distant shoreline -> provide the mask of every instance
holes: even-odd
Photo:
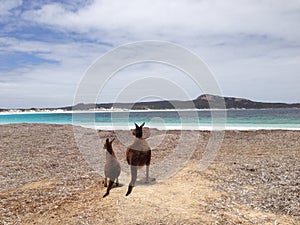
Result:
[[[236,108],[216,109],[113,109],[93,110],[80,110],[70,111],[61,109],[53,110],[40,110],[42,111],[37,110],[35,111],[31,110],[27,111],[15,110],[0,111],[0,115],[6,115],[25,114],[36,114],[65,113],[75,114],[76,113],[102,113],[123,112],[153,112],[168,111],[172,112],[181,111],[217,111],[246,110],[284,110],[282,109],[292,110],[290,109],[300,110],[300,108],[296,108],[290,107],[292,108],[266,108],[256,109]]]

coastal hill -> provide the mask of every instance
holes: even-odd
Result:
[[[212,95],[204,94],[191,101],[182,101],[174,100],[166,101],[168,100],[160,101],[145,102],[129,103],[114,103],[90,104],[83,104],[83,103],[76,105],[73,107],[65,107],[61,109],[68,110],[85,110],[97,108],[108,109],[114,108],[129,109],[143,110],[152,109],[191,109],[195,108],[200,109],[219,108],[223,108],[222,103],[223,99],[227,109],[258,109],[281,108],[300,108],[300,103],[291,104],[283,103],[272,103],[260,102],[252,101],[248,99],[231,97],[223,97]]]
[[[32,110],[30,111],[51,110],[62,110],[66,111],[77,110],[109,109],[115,108],[122,109],[147,110],[152,109],[152,110],[165,109],[220,109],[224,108],[224,102],[227,109],[258,109],[291,108],[300,108],[300,103],[295,103],[291,104],[285,103],[278,103],[258,102],[243,98],[227,97],[216,96],[216,95],[205,94],[200,96],[193,100],[189,101],[170,100],[146,102],[128,103],[105,103],[89,104],[81,103],[74,106],[70,106],[55,108],[42,108],[20,109],[17,110],[23,111]],[[0,111],[8,111],[8,109],[0,109]]]

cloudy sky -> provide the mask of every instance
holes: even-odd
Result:
[[[53,0],[0,0],[0,108],[40,107],[72,105],[77,88],[88,67],[98,58],[118,46],[137,41],[150,40],[168,41],[188,49],[199,56],[211,69],[223,95],[241,97],[259,101],[284,102],[300,102],[300,31],[299,27],[300,15],[300,0],[176,0],[170,1],[148,0],[128,0],[124,1],[110,0],[67,0],[63,1]],[[113,101],[124,86],[135,83],[134,90],[121,100],[130,101],[130,96],[139,95],[140,99],[149,100],[153,96],[158,99],[195,98],[202,93],[200,89],[182,72],[168,66],[157,63],[147,63],[139,65],[133,65],[118,72],[102,91],[98,101],[103,102]],[[177,91],[170,88],[173,84],[187,95],[176,95]],[[147,95],[143,96],[144,90],[151,90]],[[149,83],[148,77],[156,78]],[[172,85],[165,85],[166,80]]]

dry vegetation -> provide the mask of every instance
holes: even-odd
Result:
[[[128,183],[123,183],[120,187],[112,189],[110,195],[103,200],[102,196],[105,192],[103,185],[103,174],[96,173],[84,159],[74,140],[73,127],[69,125],[45,125],[23,124],[19,125],[0,125],[0,224],[161,224],[300,224],[300,131],[227,131],[218,156],[206,171],[198,171],[199,162],[211,133],[207,132],[200,132],[200,137],[197,149],[187,165],[179,172],[169,179],[144,185],[139,181],[134,191],[129,197],[124,197]],[[164,135],[163,142],[153,150],[153,165],[159,164],[163,158],[170,154],[178,141],[180,131],[171,131],[165,132],[152,129],[151,139]],[[119,160],[125,163],[125,144],[115,140],[114,149]],[[114,137],[117,133],[110,131],[101,131],[97,134],[102,142],[108,137]],[[78,128],[88,135],[92,134],[88,129]],[[123,131],[124,135],[130,135],[129,131]],[[141,171],[138,176],[142,178]]]

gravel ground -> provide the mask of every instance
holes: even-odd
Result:
[[[159,179],[147,185],[142,184],[143,170],[139,172],[139,181],[129,197],[125,197],[129,177],[125,159],[126,145],[134,139],[129,131],[98,131],[67,125],[17,124],[17,125],[0,125],[0,224],[196,224],[300,224],[300,131],[226,131],[224,139],[217,156],[212,164],[205,171],[199,171],[199,161],[207,148],[211,133],[204,131],[187,131],[188,136],[181,140],[182,135],[181,131],[171,131],[147,130],[152,151],[152,162],[149,175],[158,179],[162,174],[155,174],[156,169],[162,173],[170,166],[174,166],[174,173],[167,179]],[[103,157],[104,151],[101,146],[105,139],[117,137],[113,146],[118,158],[123,164],[120,187],[112,189],[110,195],[103,200],[102,196],[105,191],[101,169],[104,165],[96,154]],[[186,151],[190,148],[196,149],[187,160]],[[80,133],[81,143],[77,143],[73,133]],[[163,160],[173,153],[177,153],[170,161]],[[191,144],[197,137],[197,145]],[[187,161],[184,167],[179,163]],[[179,151],[174,150],[180,145]]]

